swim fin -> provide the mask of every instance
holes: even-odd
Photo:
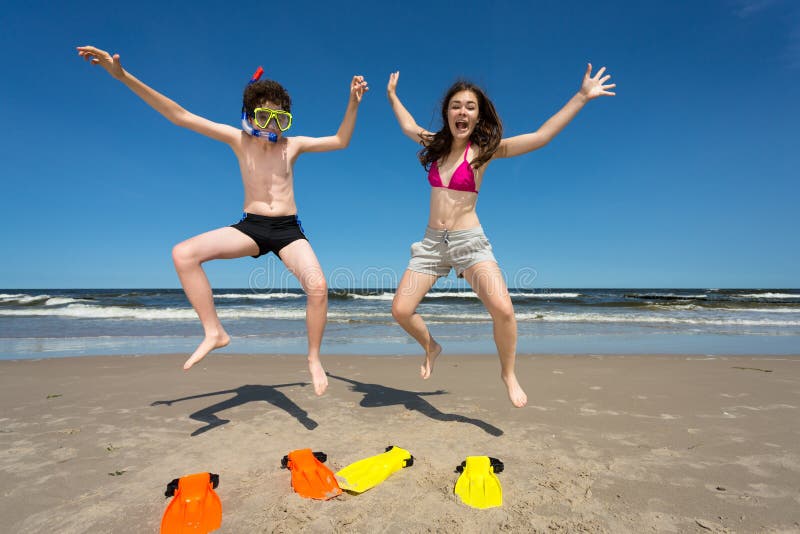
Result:
[[[290,469],[291,475],[291,483],[294,491],[303,497],[321,500],[327,500],[339,495],[343,492],[339,487],[332,471],[322,464],[328,459],[324,452],[313,452],[309,449],[299,449],[291,452],[282,458],[281,467]]]
[[[486,456],[470,456],[455,469],[461,474],[456,483],[454,493],[459,496],[464,503],[472,507],[482,509],[502,506],[502,490],[500,482],[495,473],[503,472],[504,465],[500,460]]]
[[[393,473],[403,468],[413,465],[414,458],[407,450],[393,446],[389,446],[384,453],[363,459],[349,465],[336,473],[340,487],[348,492],[361,493],[381,483]]]
[[[165,496],[173,496],[163,516],[161,524],[161,534],[204,534],[217,529],[221,526],[222,510],[220,499],[214,491],[219,482],[219,475],[208,473],[197,473],[174,480],[167,485]]]

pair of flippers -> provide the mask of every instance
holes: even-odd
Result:
[[[166,509],[162,519],[160,534],[205,534],[221,527],[222,513],[221,501],[214,490],[219,485],[219,475],[210,473],[198,473],[173,480],[167,486],[165,496],[173,497]]]
[[[470,456],[455,469],[461,474],[456,483],[454,491],[464,503],[474,508],[483,509],[502,506],[502,487],[496,474],[503,471],[504,465],[500,460],[486,456]]]
[[[413,457],[407,450],[390,445],[384,453],[360,460],[342,469],[335,474],[323,464],[328,457],[323,453],[304,449],[292,451],[281,460],[281,467],[290,469],[292,488],[301,496],[314,499],[327,500],[341,494],[343,489],[351,493],[361,493],[378,485],[395,472],[405,467],[413,465]]]

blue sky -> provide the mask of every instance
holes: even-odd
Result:
[[[399,95],[420,124],[433,128],[443,90],[459,76],[482,84],[496,105],[508,136],[533,131],[577,91],[586,62],[609,67],[619,96],[592,101],[551,145],[531,154],[490,164],[481,191],[477,213],[510,282],[523,279],[528,287],[800,287],[798,144],[800,61],[800,6],[789,0],[709,2],[403,2],[392,8],[382,2],[186,3],[113,2],[101,5],[37,2],[5,6],[0,16],[3,50],[0,98],[3,193],[0,288],[179,287],[170,259],[171,246],[187,237],[238,221],[243,195],[235,157],[226,146],[172,125],[99,69],[79,60],[73,47],[89,43],[119,54],[130,72],[194,112],[219,122],[237,124],[243,86],[259,64],[293,94],[294,135],[327,135],[336,131],[344,110],[352,74],[364,74],[370,84],[350,147],[343,152],[302,155],[295,168],[296,195],[303,224],[327,274],[344,279],[386,268],[401,273],[408,261],[410,243],[421,238],[427,219],[429,187],[416,158],[417,147],[401,134],[384,94],[388,73],[400,69]],[[266,268],[280,280],[276,261],[246,259],[211,262],[206,269],[214,287],[247,287]]]

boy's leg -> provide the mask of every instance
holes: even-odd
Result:
[[[258,247],[252,239],[236,229],[229,227],[223,227],[191,238],[176,245],[173,249],[172,255],[176,270],[186,295],[201,321],[205,334],[204,339],[183,366],[187,370],[213,350],[228,345],[230,338],[224,330],[217,315],[214,304],[212,290],[201,264],[206,261],[214,259],[226,259],[257,255],[259,251]]]
[[[308,342],[308,363],[316,395],[323,395],[328,385],[328,380],[320,360],[320,349],[327,318],[328,290],[324,274],[316,256],[309,242],[304,239],[298,239],[280,249],[278,255],[290,271],[300,282],[307,296],[306,318]]]
[[[392,314],[397,323],[418,342],[425,351],[425,357],[420,369],[420,374],[423,379],[428,379],[432,372],[435,360],[441,351],[441,347],[432,337],[423,319],[416,311],[418,305],[437,280],[437,275],[421,273],[410,270],[406,270],[396,290],[392,305]]]
[[[527,396],[519,384],[515,375],[515,359],[517,335],[517,327],[513,307],[506,284],[498,265],[492,261],[482,261],[464,270],[463,275],[492,316],[494,337],[501,365],[501,376],[507,387],[510,400],[517,407],[525,406],[527,402]]]

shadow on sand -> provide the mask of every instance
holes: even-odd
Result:
[[[150,406],[163,405],[171,405],[172,403],[219,395],[236,394],[231,398],[190,414],[190,418],[206,424],[191,433],[193,437],[230,422],[229,420],[219,418],[216,413],[252,402],[263,401],[283,410],[293,417],[308,430],[312,430],[319,426],[317,422],[308,417],[308,413],[287,397],[278,388],[309,385],[301,382],[268,386],[264,385],[244,385],[237,388],[190,396],[171,400],[157,401],[153,402]]]
[[[505,433],[501,429],[481,420],[460,415],[443,413],[421,397],[427,396],[447,394],[443,389],[431,392],[419,392],[402,390],[380,385],[360,382],[328,373],[329,377],[351,384],[352,391],[365,394],[359,405],[366,408],[372,408],[396,405],[403,405],[407,410],[416,411],[435,420],[447,422],[452,421],[474,425],[493,436],[499,436]]]

